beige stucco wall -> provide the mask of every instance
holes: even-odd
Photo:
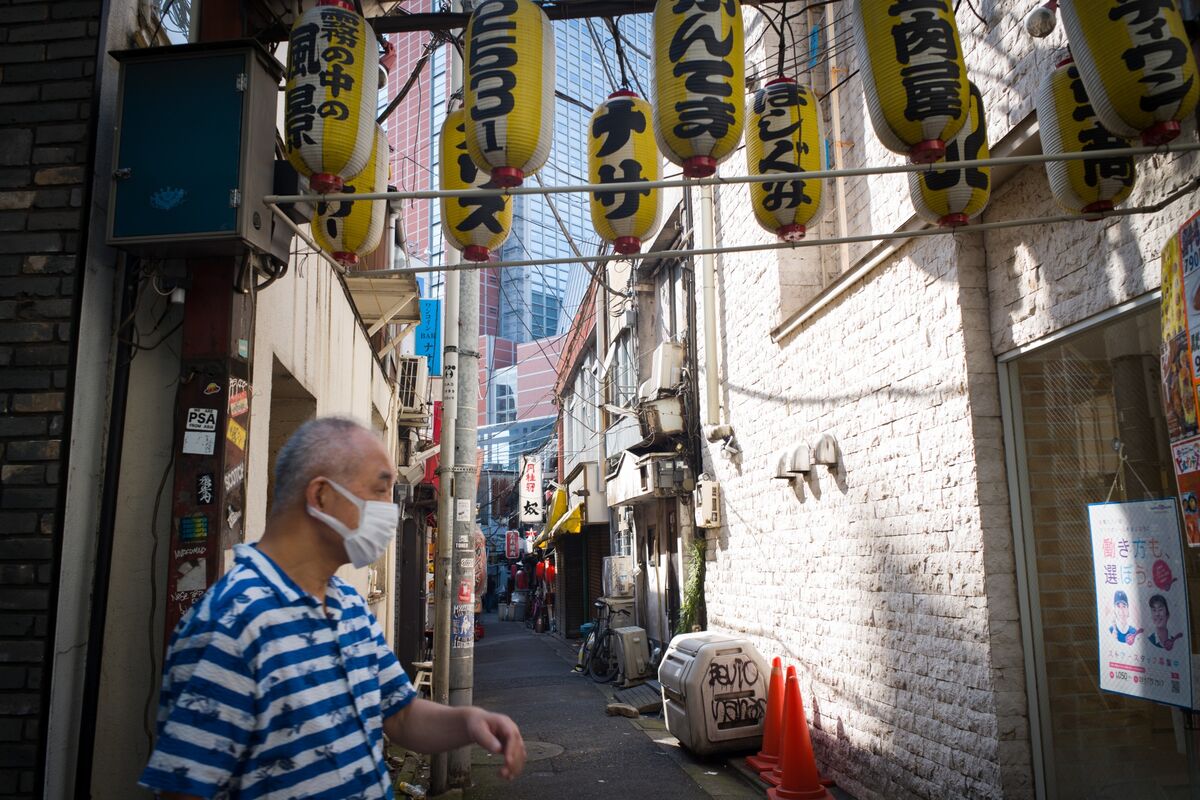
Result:
[[[116,800],[146,796],[134,786],[149,754],[150,739],[145,730],[152,731],[160,679],[165,571],[171,523],[170,480],[155,525],[158,538],[157,554],[150,533],[154,494],[170,457],[174,385],[178,372],[178,333],[165,347],[139,354],[134,362],[121,476],[122,500],[119,506],[104,658],[92,797]],[[277,360],[316,401],[316,413],[349,415],[380,431],[394,452],[395,426],[390,387],[373,357],[347,297],[329,265],[313,256],[294,261],[287,275],[258,295],[256,315],[249,447],[248,452],[246,541],[260,539],[267,512],[268,465],[272,459],[269,437],[273,368]],[[395,554],[389,550],[382,585],[387,592],[370,605],[385,632],[391,636],[393,609],[390,586]],[[367,570],[346,567],[338,573],[367,596]],[[146,307],[144,330],[153,327],[159,309]],[[167,330],[179,314],[163,322]]]

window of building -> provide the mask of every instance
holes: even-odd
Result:
[[[561,302],[561,294],[552,294],[548,292],[533,290],[531,294],[531,331],[533,339],[539,339],[553,336],[557,334],[557,326]]]
[[[1115,501],[1177,496],[1160,393],[1159,303],[1153,302],[1143,309],[1002,363],[1009,380],[1006,421],[1014,448],[1015,480],[1009,480],[1020,508],[1013,521],[1025,550],[1017,556],[1024,566],[1022,585],[1031,612],[1024,622],[1032,652],[1025,655],[1036,688],[1030,697],[1031,714],[1042,740],[1039,776],[1048,798],[1165,797],[1189,796],[1188,758],[1180,751],[1183,720],[1171,707],[1100,691],[1097,604],[1087,512],[1087,504],[1106,501],[1119,463],[1114,441],[1123,443],[1128,460],[1122,485],[1111,498]],[[1185,572],[1191,598],[1200,590],[1200,552],[1185,547]],[[1150,615],[1138,598],[1137,606],[1149,635]],[[1192,631],[1198,630],[1192,602]]]
[[[516,402],[514,393],[511,387],[502,384],[498,384],[492,387],[493,397],[493,423],[502,423],[516,421]]]

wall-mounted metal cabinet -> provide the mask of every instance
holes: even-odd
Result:
[[[286,259],[290,230],[276,220],[262,201],[273,189],[277,97],[283,68],[255,42],[235,41],[119,51],[111,53],[120,63],[114,169],[110,199],[108,243],[119,248],[155,257],[185,257],[242,253],[246,246]]]

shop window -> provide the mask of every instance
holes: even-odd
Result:
[[[1149,307],[1010,361],[1012,429],[1017,442],[1018,487],[1022,511],[1020,523],[1026,548],[1033,672],[1037,688],[1029,703],[1040,710],[1041,754],[1047,798],[1189,797],[1188,759],[1180,750],[1183,718],[1169,707],[1099,690],[1097,606],[1086,505],[1111,500],[1139,500],[1176,494],[1160,393],[1158,304]],[[1185,547],[1185,568],[1190,597],[1200,597],[1200,559],[1196,550]],[[1114,490],[1121,445],[1129,461]],[[1192,631],[1198,630],[1192,599]]]

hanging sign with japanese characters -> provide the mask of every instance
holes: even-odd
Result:
[[[1088,508],[1096,591],[1100,689],[1189,709],[1192,703],[1190,626],[1187,593],[1176,507],[1172,499],[1090,504]]]
[[[967,121],[969,95],[968,76],[951,0],[856,0],[849,5],[867,104],[873,127],[882,144],[891,151],[908,155],[914,163],[932,163],[945,156],[947,142],[954,137]]]
[[[1170,141],[1179,134],[1181,122],[1195,110],[1200,93],[1196,62],[1179,10],[1173,0],[1060,0],[1059,10],[1080,75],[1097,116],[1108,131],[1125,138],[1141,137],[1143,144],[1153,147]]]
[[[542,8],[530,0],[485,0],[476,6],[467,24],[464,46],[466,72],[464,108],[468,109],[465,135],[471,159],[500,187],[515,187],[541,168],[549,156],[554,133],[555,45],[553,27]]]
[[[1106,130],[1095,115],[1076,64],[1066,59],[1044,78],[1035,97],[1043,151],[1046,155],[1127,148],[1130,143]],[[1081,214],[1108,211],[1125,200],[1131,192],[1135,181],[1135,169],[1132,157],[1107,157],[1068,161],[1047,161],[1045,167],[1052,194],[1060,206],[1073,213]]]
[[[788,78],[779,77],[770,81],[753,95],[748,114],[746,141],[747,168],[750,175],[805,172],[825,169],[825,150],[820,111],[815,93]],[[804,239],[808,227],[819,215],[822,207],[823,183],[820,179],[754,183],[750,185],[751,200],[758,223],[784,241],[798,241]]]
[[[488,260],[491,254],[505,242],[512,227],[512,197],[488,196],[467,197],[442,197],[440,201],[442,230],[447,242],[462,253],[466,260],[479,262]],[[447,114],[440,134],[440,189],[453,191],[474,188],[495,188],[487,174],[478,168],[469,154],[465,136],[466,111],[459,109]]]
[[[381,243],[387,214],[387,200],[319,203],[311,228],[315,242],[336,261],[345,266],[354,266],[364,257],[375,251]],[[357,175],[345,182],[342,191],[346,193],[369,193],[386,191],[389,165],[389,148],[385,131],[377,124],[375,143],[366,167]]]
[[[654,52],[655,106],[653,117],[659,147],[668,160],[682,167],[685,177],[707,178],[714,173],[718,164],[733,152],[741,138],[744,123],[745,49],[743,20],[739,0],[657,0],[653,17],[655,48]]]
[[[1200,383],[1200,214],[1196,214],[1166,241],[1161,253],[1161,331],[1162,339],[1160,360],[1162,387],[1161,395],[1184,524],[1185,537],[1190,546],[1200,546],[1200,408],[1200,398],[1197,393]]]
[[[539,458],[532,456],[522,456],[519,490],[519,518],[521,522],[540,522],[543,518],[542,481],[542,468]]]
[[[652,129],[652,111],[649,103],[631,91],[621,90],[612,94],[595,111],[590,119],[588,153],[589,181],[600,184],[657,181],[661,175],[660,158]],[[613,244],[617,253],[632,254],[640,252],[642,243],[652,237],[659,227],[661,215],[661,193],[658,188],[592,192],[590,205],[592,221],[596,231],[602,239]]]
[[[990,167],[974,167],[963,169],[939,169],[926,172],[909,173],[908,179],[911,199],[918,216],[927,221],[943,227],[952,227],[965,224],[979,215],[986,207],[990,197]],[[947,142],[946,157],[937,164],[953,168],[953,162],[964,160],[980,160],[989,158],[987,131],[981,92],[971,83],[968,120],[958,134]]]
[[[367,164],[375,143],[375,114],[378,92],[378,53],[375,37],[366,20],[341,0],[321,0],[300,16],[293,27],[289,38],[285,98],[284,138],[288,160],[302,174],[309,177],[311,188],[320,193],[340,191],[345,180],[359,174]]]

